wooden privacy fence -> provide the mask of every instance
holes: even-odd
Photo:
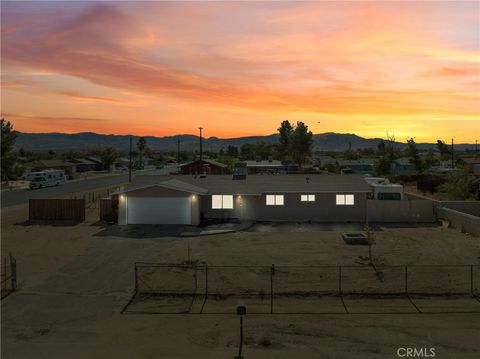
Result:
[[[85,221],[85,199],[29,199],[29,220],[58,220]]]
[[[100,211],[99,215],[100,219],[105,221],[112,222],[117,222],[118,216],[118,199],[101,199],[100,202]]]

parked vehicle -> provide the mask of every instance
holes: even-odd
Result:
[[[402,185],[396,184],[392,184],[389,180],[385,178],[375,177],[365,177],[366,182],[369,184],[372,190],[373,199],[378,200],[404,200],[404,189]]]
[[[66,178],[64,170],[45,170],[38,172],[32,172],[27,176],[27,180],[30,180],[30,189],[35,189],[47,187],[56,186],[66,183]]]

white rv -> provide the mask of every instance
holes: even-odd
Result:
[[[56,186],[60,185],[65,183],[66,181],[64,170],[55,170],[47,170],[36,172],[32,172],[27,176],[27,180],[30,180],[30,189],[36,189],[45,187]]]
[[[378,200],[404,200],[404,189],[402,185],[396,184],[392,184],[389,180],[385,178],[375,177],[365,177],[366,182],[369,184],[372,190],[373,199]]]

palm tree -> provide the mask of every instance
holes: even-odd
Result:
[[[140,137],[138,140],[136,145],[139,151],[139,158],[140,156],[139,164],[140,168],[143,168],[143,154],[146,148],[147,144],[146,139],[145,141],[144,137]]]

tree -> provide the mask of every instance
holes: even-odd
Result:
[[[346,160],[356,160],[360,159],[360,155],[358,151],[349,149],[343,153],[343,159]]]
[[[369,259],[370,265],[374,265],[373,253],[372,252],[372,247],[375,243],[375,239],[373,230],[370,226],[366,225],[364,227],[365,234],[366,232],[368,247],[369,245]]]
[[[419,174],[424,171],[424,167],[420,157],[419,154],[414,138],[413,137],[408,139],[407,140],[407,145],[406,152],[408,157],[410,157],[410,161],[414,166],[417,173],[418,174]]]
[[[6,121],[2,117],[1,122],[1,154],[2,156],[10,152],[11,152],[17,136],[13,129],[13,125],[8,121]]]
[[[303,122],[298,121],[295,127],[292,127],[289,121],[283,121],[279,129],[278,129],[280,136],[278,149],[283,159],[288,153],[294,161],[300,166],[302,166],[307,157],[311,155],[311,150],[313,143],[313,134]]]
[[[387,175],[391,173],[391,166],[396,157],[394,148],[391,140],[387,143],[382,139],[377,146],[377,159],[375,162],[375,171],[377,175],[383,176]]]
[[[442,161],[443,160],[445,160],[449,158],[451,154],[451,146],[447,145],[444,141],[438,140],[437,141],[437,147],[440,153]]]
[[[11,152],[13,148],[17,136],[13,129],[13,125],[8,121],[5,121],[2,117],[1,122],[1,167],[2,179],[8,183],[8,180],[16,175],[15,171],[15,167],[16,159]]]
[[[478,186],[475,190],[475,176],[473,176],[462,174],[449,174],[448,181],[440,185],[439,185],[437,189],[441,197],[450,200],[459,200],[476,199],[478,192],[476,195],[475,191],[478,191]]]
[[[287,155],[290,149],[290,142],[293,130],[292,126],[288,120],[286,120],[281,123],[281,125],[278,129],[279,135],[280,136],[279,141],[279,147],[278,149],[281,156],[284,160]]]
[[[118,152],[113,148],[112,147],[108,147],[99,151],[99,156],[105,169],[107,169],[110,173],[110,169],[112,165],[119,156]]]
[[[139,164],[140,168],[143,168],[143,155],[147,145],[147,143],[143,136],[138,139],[138,140],[136,145],[139,152]]]
[[[238,157],[239,151],[238,153],[238,148],[235,146],[229,145],[227,148],[227,155],[233,157]]]
[[[253,160],[255,159],[255,155],[253,149],[253,145],[251,144],[245,144],[241,146],[240,151],[240,156],[241,160]]]
[[[427,169],[437,164],[437,162],[438,162],[432,149],[429,149],[425,154],[423,161],[423,165],[425,169]]]

